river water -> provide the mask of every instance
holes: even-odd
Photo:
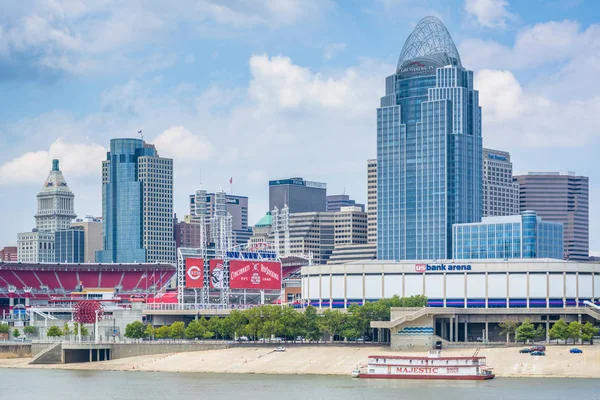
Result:
[[[600,394],[600,379],[497,378],[490,381],[446,381],[382,380],[353,379],[349,377],[279,375],[169,373],[56,370],[36,369],[0,369],[0,399],[82,400],[122,400],[173,400],[210,398],[209,400],[232,399],[289,400],[319,400],[324,399],[357,400],[384,399],[451,400],[478,399],[490,400],[535,399],[553,400],[574,399],[596,399]]]

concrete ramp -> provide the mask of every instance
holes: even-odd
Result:
[[[51,344],[46,348],[33,357],[29,364],[58,364],[62,363],[62,342],[57,342]]]

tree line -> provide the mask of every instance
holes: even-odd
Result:
[[[285,306],[265,305],[243,310],[232,310],[229,316],[222,318],[214,316],[209,319],[201,317],[185,326],[184,322],[178,321],[170,325],[155,327],[151,324],[145,325],[138,320],[126,326],[125,336],[134,339],[184,339],[233,339],[244,336],[251,340],[268,339],[272,337],[280,337],[287,340],[300,337],[311,341],[320,340],[326,332],[332,341],[336,338],[345,339],[372,338],[369,321],[390,321],[390,307],[426,307],[428,298],[420,295],[403,298],[395,297],[362,304],[349,306],[346,313],[336,309],[328,309],[319,315],[315,307],[309,306],[302,311]]]
[[[589,322],[582,324],[577,321],[573,321],[567,324],[563,319],[558,319],[548,331],[548,335],[551,340],[561,340],[566,343],[570,339],[575,343],[579,340],[587,341],[591,343],[593,337],[597,335],[600,329]],[[513,338],[518,342],[525,342],[546,339],[546,329],[541,325],[535,326],[529,319],[525,319],[522,323],[514,320],[506,320],[500,323],[501,334],[506,335],[507,344]]]

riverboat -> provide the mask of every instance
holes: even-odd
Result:
[[[380,355],[369,356],[367,367],[357,368],[351,376],[361,378],[392,379],[435,379],[458,380],[487,380],[495,377],[491,369],[486,366],[486,358],[476,355],[464,357],[442,357],[439,350],[432,350],[427,357]]]

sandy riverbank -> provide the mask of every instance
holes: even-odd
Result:
[[[237,348],[184,353],[141,356],[95,363],[56,365],[28,365],[29,359],[12,359],[0,360],[0,368],[33,368],[98,370],[177,372],[281,374],[349,375],[356,365],[365,364],[369,355],[379,354],[426,355],[422,352],[391,352],[389,348],[334,346],[329,347],[300,346],[287,348],[285,352],[274,352],[269,348]],[[583,354],[569,354],[570,346],[553,346],[548,348],[546,357],[537,357],[518,353],[519,347],[509,348],[482,349],[479,354],[487,357],[487,364],[495,369],[497,376],[506,377],[557,377],[600,378],[600,348],[585,346]],[[443,355],[469,356],[473,354],[474,349],[463,349],[459,350],[444,350]]]

